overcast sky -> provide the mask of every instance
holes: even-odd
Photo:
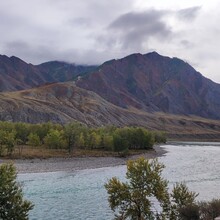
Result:
[[[220,83],[220,24],[220,1],[216,0],[186,0],[182,1],[172,0],[18,0],[0,0],[0,28],[1,32],[0,43],[0,54],[4,54],[8,56],[17,56],[29,63],[38,64],[47,61],[54,60],[58,60],[81,64],[100,64],[107,60],[115,58],[121,58],[132,53],[147,53],[152,51],[156,51],[162,55],[173,57],[178,57],[188,62],[205,76],[215,81]]]

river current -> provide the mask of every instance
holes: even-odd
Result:
[[[25,198],[33,202],[35,205],[34,209],[30,212],[30,219],[33,220],[84,220],[108,220],[113,219],[113,214],[108,206],[107,195],[103,185],[112,177],[117,176],[124,181],[126,170],[126,166],[113,167],[85,170],[74,172],[60,172],[40,173],[18,174],[18,180],[22,183]],[[213,198],[220,198],[220,143],[175,143],[162,146],[168,152],[158,160],[166,165],[163,175],[169,182],[171,187],[177,182],[185,182],[190,189],[199,193],[198,200],[209,200]]]

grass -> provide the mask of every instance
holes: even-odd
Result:
[[[120,155],[118,152],[108,151],[101,149],[95,149],[91,150],[83,149],[74,149],[73,152],[69,153],[67,149],[50,149],[42,146],[40,147],[35,147],[24,145],[25,146],[16,147],[12,155],[8,157],[5,153],[2,158],[9,159],[32,159],[37,158],[42,159],[53,158],[57,158],[78,157],[119,157]],[[128,156],[137,155],[145,153],[154,152],[154,150],[129,150],[128,155],[125,156]]]
[[[28,159],[39,158],[44,159],[42,158],[60,157],[66,157],[68,156],[68,152],[66,150],[60,149],[50,149],[42,147],[21,146],[20,146],[17,146],[11,156],[4,154],[3,157],[9,159],[19,159],[17,158],[24,159]]]

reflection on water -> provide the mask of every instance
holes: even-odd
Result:
[[[59,172],[49,173],[27,174],[20,174],[18,178],[22,183],[24,187],[25,197],[30,200],[35,204],[34,210],[30,214],[30,219],[34,219],[38,220],[42,219],[47,220],[55,219],[64,220],[80,219],[103,220],[113,219],[113,215],[108,205],[106,192],[103,186],[113,175],[124,179],[126,168],[125,166],[115,167],[87,170],[75,172]],[[185,181],[190,189],[200,193],[198,199],[205,199],[220,198],[220,146],[207,143],[203,145],[189,143],[183,144],[167,145],[163,147],[169,152],[159,160],[166,165],[163,175],[169,180],[171,185],[176,182]]]

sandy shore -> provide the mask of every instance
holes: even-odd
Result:
[[[133,156],[127,158],[111,157],[81,157],[63,158],[59,158],[39,159],[13,160],[12,162],[14,163],[17,169],[18,173],[29,173],[46,172],[67,171],[71,171],[97,168],[115,166],[122,165],[126,164],[126,161],[130,159],[134,159],[142,156],[146,158],[153,158],[161,156],[163,156],[166,152],[163,148],[159,146],[155,146],[154,151],[150,151],[150,152],[145,154]],[[4,162],[8,162],[11,160],[0,160],[0,163]]]

